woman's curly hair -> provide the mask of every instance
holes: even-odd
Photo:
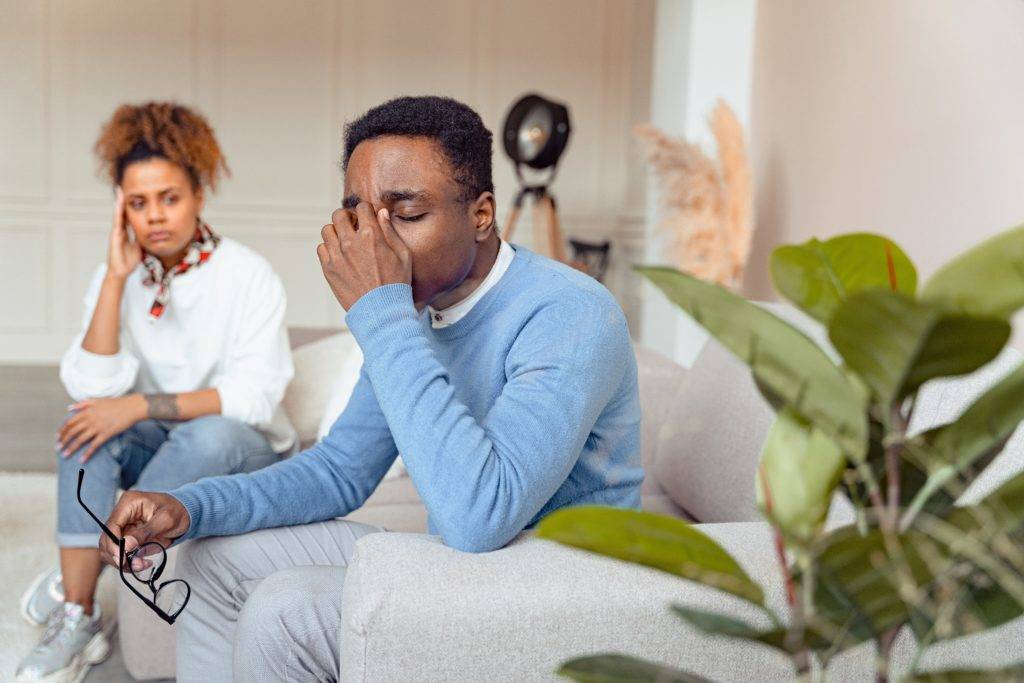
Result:
[[[140,105],[121,105],[103,127],[94,149],[99,159],[101,171],[113,184],[120,184],[126,167],[134,162],[155,158],[163,158],[184,168],[190,176],[194,189],[204,186],[214,191],[220,176],[230,173],[212,128],[202,115],[187,107],[167,102],[148,102]]]

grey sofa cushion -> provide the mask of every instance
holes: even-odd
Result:
[[[661,424],[653,471],[660,484],[679,507],[700,522],[760,521],[761,517],[756,507],[754,481],[762,444],[775,415],[757,391],[748,369],[714,339],[710,339],[687,374],[685,385],[668,408],[668,413]]]
[[[301,447],[305,448],[314,443],[331,390],[345,360],[356,346],[354,338],[346,330],[302,344],[293,350],[294,376],[288,387],[282,400],[282,404],[298,434]],[[293,342],[302,337],[293,334]]]
[[[762,445],[774,418],[774,412],[761,396],[754,383],[748,367],[714,339],[710,338],[687,373],[687,379],[662,424],[653,471],[660,484],[678,506],[699,522],[734,522],[761,521],[761,516],[756,508],[755,477]],[[757,304],[805,333],[836,361],[839,357],[832,348],[822,326],[801,311],[787,304],[771,302]]]
[[[639,394],[641,407],[641,437],[642,465],[645,472],[645,478],[641,488],[643,509],[679,516],[684,514],[664,489],[654,471],[659,451],[663,446],[660,436],[661,429],[673,406],[680,401],[680,393],[686,384],[687,370],[658,352],[636,345],[635,349],[638,371]]]

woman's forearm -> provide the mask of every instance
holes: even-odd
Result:
[[[143,394],[146,404],[145,418],[167,420],[189,420],[208,415],[221,414],[221,406],[219,392],[215,389],[206,389],[197,391],[174,394]]]
[[[108,274],[104,279],[90,323],[81,345],[84,350],[93,353],[103,355],[113,355],[119,352],[120,309],[124,288],[124,280]]]

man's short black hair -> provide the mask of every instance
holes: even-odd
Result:
[[[459,198],[463,201],[473,200],[482,193],[494,191],[492,176],[492,135],[476,112],[468,106],[451,98],[434,96],[407,96],[391,100],[371,109],[345,126],[345,146],[342,167],[346,171],[352,153],[360,142],[387,135],[428,137],[437,141],[455,171],[455,181],[463,188]]]

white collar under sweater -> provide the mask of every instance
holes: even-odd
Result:
[[[429,306],[427,307],[431,320],[432,328],[442,328],[452,325],[468,314],[478,301],[497,283],[508,268],[515,255],[515,251],[505,240],[500,240],[499,251],[495,262],[485,279],[471,294],[464,299],[442,310],[437,310]]]

